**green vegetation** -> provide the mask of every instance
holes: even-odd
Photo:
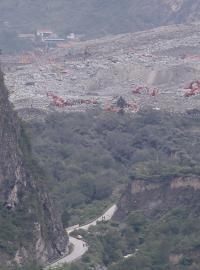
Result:
[[[33,242],[34,236],[33,226],[36,219],[38,208],[38,198],[31,184],[28,180],[30,171],[34,171],[34,175],[40,176],[39,175],[36,170],[32,170],[31,167],[32,162],[30,145],[24,129],[8,101],[8,94],[4,84],[3,75],[0,70],[0,126],[1,130],[0,141],[0,147],[1,157],[0,166],[1,176],[0,199],[0,254],[9,258],[16,256],[16,251],[21,247],[27,248]],[[15,204],[15,198],[13,198],[13,206],[9,202],[8,195],[14,188],[16,187],[17,198],[19,202]],[[26,189],[21,187],[25,179],[27,183]],[[6,259],[2,259],[2,262]]]
[[[121,187],[131,179],[137,178],[142,180],[159,179],[167,181],[177,176],[188,176],[195,175],[199,176],[200,172],[199,167],[200,156],[197,146],[199,142],[199,121],[194,119],[176,115],[171,116],[170,114],[147,110],[133,116],[125,114],[109,114],[98,112],[88,112],[84,114],[53,114],[47,117],[46,121],[41,123],[35,122],[28,124],[28,128],[32,141],[34,154],[47,176],[46,182],[50,188],[55,201],[62,213],[63,222],[65,226],[84,222],[93,217],[101,213],[104,208],[108,206],[113,198],[117,196]]]
[[[178,208],[170,211],[163,217],[159,220],[155,221],[150,220],[146,223],[145,227],[141,226],[141,232],[134,231],[132,234],[136,233],[140,237],[142,237],[142,241],[133,252],[134,255],[127,259],[122,261],[115,265],[109,267],[109,270],[120,270],[127,269],[134,270],[138,269],[145,270],[147,269],[152,270],[177,270],[188,269],[192,270],[199,269],[200,265],[200,262],[198,254],[199,250],[199,236],[200,230],[199,226],[200,222],[199,218],[190,216],[190,210],[186,208]],[[133,230],[132,224],[128,223],[128,228]]]
[[[35,156],[39,161],[40,165],[46,173],[50,189],[51,189],[54,199],[58,206],[62,211],[62,218],[65,226],[86,221],[99,215],[111,202],[116,195],[111,196],[117,183],[119,184],[124,182],[126,177],[123,174],[124,167],[118,164],[115,160],[111,153],[98,142],[98,131],[94,131],[94,136],[90,128],[92,119],[92,115],[64,115],[53,115],[47,118],[46,123],[33,123],[29,127],[33,142],[33,149]]]
[[[110,270],[170,270],[198,270],[200,266],[199,252],[200,242],[199,234],[200,236],[200,218],[190,216],[190,209],[184,208],[176,208],[171,210],[166,214],[157,220],[147,219],[142,213],[136,212],[130,213],[126,220],[122,223],[114,222],[107,223],[103,222],[96,227],[92,227],[89,232],[79,231],[76,233],[83,235],[89,244],[89,252],[84,255],[81,262],[69,266],[64,266],[58,270],[86,270],[93,269],[98,265],[105,265]],[[123,257],[129,253],[131,257],[125,258]]]
[[[199,166],[200,158],[198,148],[200,131],[198,119],[180,115],[175,115],[149,110],[145,110],[136,115],[120,114],[107,114],[100,112],[88,112],[84,114],[54,114],[47,117],[46,121],[42,123],[34,122],[28,124],[28,130],[32,137],[34,155],[38,160],[48,177],[46,181],[57,204],[62,213],[62,219],[65,226],[83,222],[98,215],[118,194],[121,189],[132,179],[149,181],[153,179],[158,179],[162,181],[168,181],[176,177],[200,176]],[[181,208],[171,210],[154,220],[146,217],[140,212],[131,212],[123,222],[100,223],[97,227],[92,227],[88,233],[82,231],[77,233],[82,234],[89,244],[89,252],[85,255],[80,263],[73,264],[62,268],[64,270],[84,270],[91,269],[96,265],[106,265],[109,270],[137,269],[146,270],[192,270],[199,269],[200,263],[198,254],[200,245],[200,219],[184,204]],[[134,254],[128,258],[124,260],[126,254]]]
[[[44,187],[44,175],[37,164],[32,157],[31,146],[22,123],[20,122],[8,101],[8,93],[4,84],[2,72],[0,70],[0,127],[1,131],[0,138],[0,151],[1,155],[0,166],[0,225],[0,255],[1,267],[5,265],[12,265],[14,258],[21,257],[23,260],[36,259],[36,243],[39,237],[37,232],[36,225],[41,231],[41,237],[46,244],[51,242],[56,254],[60,254],[53,243],[58,239],[67,245],[67,239],[65,239],[63,228],[54,214],[54,209]],[[11,269],[15,269],[14,265]]]
[[[0,250],[12,256],[14,256],[16,252],[19,247],[20,243],[27,243],[28,246],[30,244],[29,243],[33,241],[33,238],[32,223],[35,219],[35,215],[32,213],[28,213],[24,208],[20,207],[14,212],[12,212],[7,209],[2,205],[0,205]],[[31,196],[30,199],[31,201]]]
[[[42,270],[43,268],[36,263],[38,262],[32,261],[25,263],[24,266],[16,266],[18,265],[12,266],[0,266],[0,270]]]

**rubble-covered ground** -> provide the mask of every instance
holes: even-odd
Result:
[[[11,56],[6,55],[2,56],[2,63],[5,73],[6,83],[10,92],[10,99],[14,104],[15,108],[24,116],[28,117],[36,116],[56,110],[63,111],[83,111],[87,109],[94,108],[96,105],[79,104],[74,106],[66,106],[62,108],[58,108],[52,104],[52,98],[47,96],[47,92],[52,92],[56,95],[66,100],[87,99],[97,100],[102,108],[104,108],[113,102],[113,98],[117,96],[122,96],[128,101],[135,101],[141,109],[147,105],[159,110],[167,110],[177,112],[183,112],[188,109],[199,108],[200,100],[198,95],[187,98],[183,96],[186,91],[184,87],[188,85],[193,79],[200,79],[200,24],[192,24],[190,25],[177,25],[153,29],[153,30],[115,36],[84,42],[69,44],[67,48],[61,48],[51,49],[47,51],[38,51],[30,58],[21,55]],[[158,88],[160,93],[156,96],[150,96],[146,90],[139,94],[133,94],[133,90],[138,86],[147,86],[150,88]]]

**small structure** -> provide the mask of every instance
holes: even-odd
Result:
[[[19,35],[18,33],[18,38],[23,40],[34,41],[35,41],[35,35],[31,33],[24,34],[26,33],[20,33]]]
[[[37,30],[36,33],[36,39],[37,41],[42,43],[49,47],[56,47],[58,43],[66,41],[65,40],[65,39],[58,37],[58,35],[51,30],[43,29],[41,30]]]
[[[55,37],[53,38],[57,37],[52,30],[45,29],[41,29],[36,31],[36,36],[39,40],[44,42],[46,39],[52,38]]]
[[[71,40],[75,40],[76,39],[76,35],[73,33],[69,33],[71,34],[67,35],[67,39]]]
[[[74,33],[71,33],[67,35],[67,40],[72,41],[79,41],[80,39],[83,35],[79,35]]]

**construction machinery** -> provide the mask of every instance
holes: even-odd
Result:
[[[106,104],[104,104],[104,110],[107,112],[113,112],[115,113],[128,111],[133,112],[137,112],[139,109],[139,107],[134,101],[128,102],[122,97],[113,97],[110,102],[106,102]],[[85,104],[86,105],[98,105],[102,103],[96,99],[68,99],[66,100],[60,97],[53,93],[54,92],[49,91],[46,96],[52,98],[52,104],[57,107],[61,108],[69,106],[77,106]]]
[[[112,112],[116,113],[123,112],[128,112],[126,111],[134,112],[134,113],[139,111],[139,107],[134,101],[128,102],[122,97],[120,95],[120,97],[113,98],[111,102],[112,102],[111,104],[107,103],[105,107],[105,111],[108,112]],[[115,99],[117,98],[117,100]]]
[[[62,98],[56,95],[52,92],[47,92],[47,97],[51,97],[53,101],[53,105],[59,107],[71,106],[75,106],[84,104],[89,105],[97,105],[99,104],[98,100],[94,99],[71,99],[65,100]]]
[[[184,88],[186,90],[187,90],[184,95],[184,97],[189,97],[194,96],[200,93],[200,81],[198,80],[193,80],[189,85]]]
[[[154,89],[149,89],[149,94],[151,97],[155,97],[159,94],[159,90],[156,88],[152,88]]]
[[[132,93],[135,94],[141,94],[144,89],[142,86],[137,86],[136,88],[132,90]]]
[[[156,97],[159,93],[159,90],[156,88],[151,88],[147,86],[135,86],[133,90],[132,89],[132,93],[135,95],[136,94],[143,94],[143,93],[148,95],[152,97]]]

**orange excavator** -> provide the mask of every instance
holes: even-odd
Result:
[[[149,89],[149,94],[151,97],[155,97],[159,94],[159,90],[156,88],[152,89]]]
[[[158,95],[159,94],[159,90],[157,88],[153,88],[153,89],[146,86],[135,86],[137,87],[133,89],[132,92],[134,94],[140,94],[145,93],[151,96],[152,97],[154,97]]]
[[[105,111],[108,112],[116,113],[120,112],[120,108],[115,107],[112,105],[107,107],[106,106]]]
[[[28,53],[23,53],[21,56],[21,62],[20,60],[21,64],[27,65],[25,64],[32,64],[34,62],[35,58],[34,54],[32,53],[26,52]]]
[[[200,93],[200,82],[199,80],[196,80],[192,81],[187,87],[183,88],[187,90],[187,91],[184,95],[184,97],[188,97],[195,96],[195,95]]]
[[[88,105],[97,105],[99,104],[98,100],[94,99],[79,99],[69,100],[65,100],[62,98],[56,95],[52,92],[47,92],[47,97],[51,97],[53,101],[53,105],[58,107],[73,106],[85,104]]]
[[[141,94],[144,89],[144,87],[143,86],[139,86],[137,87],[133,90],[132,91],[133,94]]]
[[[126,104],[127,108],[128,108],[132,111],[134,112],[138,112],[139,110],[139,106],[134,102],[128,103],[127,101],[127,106]]]

